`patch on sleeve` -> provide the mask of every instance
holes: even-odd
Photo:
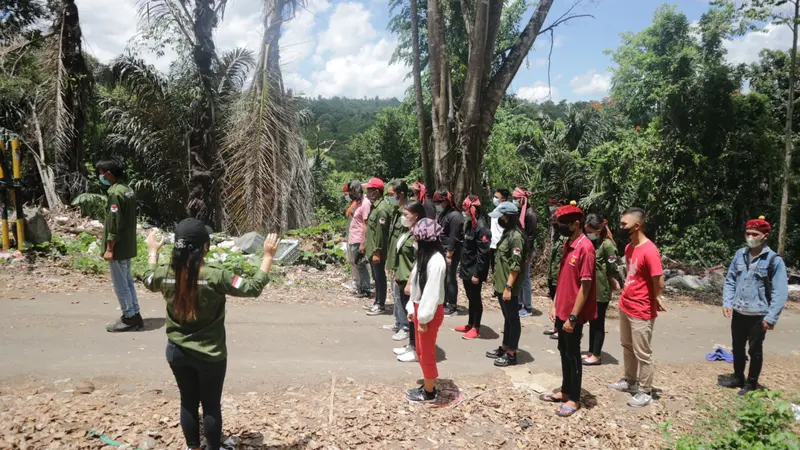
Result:
[[[111,204],[110,211],[113,213],[117,213],[119,209],[118,205],[114,205],[116,204],[112,205]]]
[[[608,262],[614,264],[617,262],[617,257],[614,255],[610,255],[608,259]]]
[[[513,255],[516,256],[520,256],[521,254],[521,249],[519,248],[514,248],[513,251]]]
[[[485,234],[482,238],[482,242],[484,243],[488,243],[489,241],[488,237]]]
[[[577,256],[575,255],[571,255],[569,262],[569,265],[574,266],[576,265],[577,261]]]
[[[386,223],[386,219],[384,217],[380,217],[382,218],[379,218],[379,222],[380,224],[384,224]]]
[[[235,275],[231,283],[234,288],[239,289],[241,286],[243,282],[243,279],[239,276],[237,275],[236,277]]]

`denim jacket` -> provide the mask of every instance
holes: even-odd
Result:
[[[723,289],[723,306],[740,312],[757,314],[765,316],[764,321],[773,325],[777,322],[788,296],[788,279],[785,264],[782,258],[776,255],[772,261],[773,275],[771,281],[771,301],[768,303],[765,287],[765,281],[768,275],[768,264],[771,257],[776,254],[766,245],[757,258],[750,264],[749,248],[740,249],[736,254],[729,268]]]

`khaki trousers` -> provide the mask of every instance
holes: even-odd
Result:
[[[624,356],[624,378],[631,384],[638,382],[640,386],[640,391],[651,394],[653,384],[654,368],[652,357],[651,343],[654,323],[655,319],[645,320],[634,318],[620,311],[620,335]]]

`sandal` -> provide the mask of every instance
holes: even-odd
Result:
[[[569,417],[578,411],[579,408],[575,408],[567,406],[562,405],[557,411],[557,415],[560,417],[565,417],[563,418]]]
[[[554,397],[555,393],[552,393],[548,394],[541,394],[539,397],[540,400],[544,402],[553,403],[562,403],[564,402],[563,398],[558,398]]]
[[[556,333],[557,332],[553,329],[548,329],[543,332],[544,335],[552,335]]]

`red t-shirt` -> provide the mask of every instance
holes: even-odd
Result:
[[[649,241],[636,247],[629,243],[625,251],[626,258],[627,276],[619,304],[620,310],[631,317],[644,320],[649,320],[657,317],[657,299],[654,294],[653,277],[663,275],[663,271],[660,254],[654,243]]]
[[[581,284],[581,280],[592,280],[592,286],[578,317],[578,323],[582,324],[597,318],[596,286],[595,281],[595,249],[590,239],[583,234],[572,243],[567,241],[564,246],[557,283],[555,302],[556,302],[556,313],[559,319],[566,322],[573,310]]]

